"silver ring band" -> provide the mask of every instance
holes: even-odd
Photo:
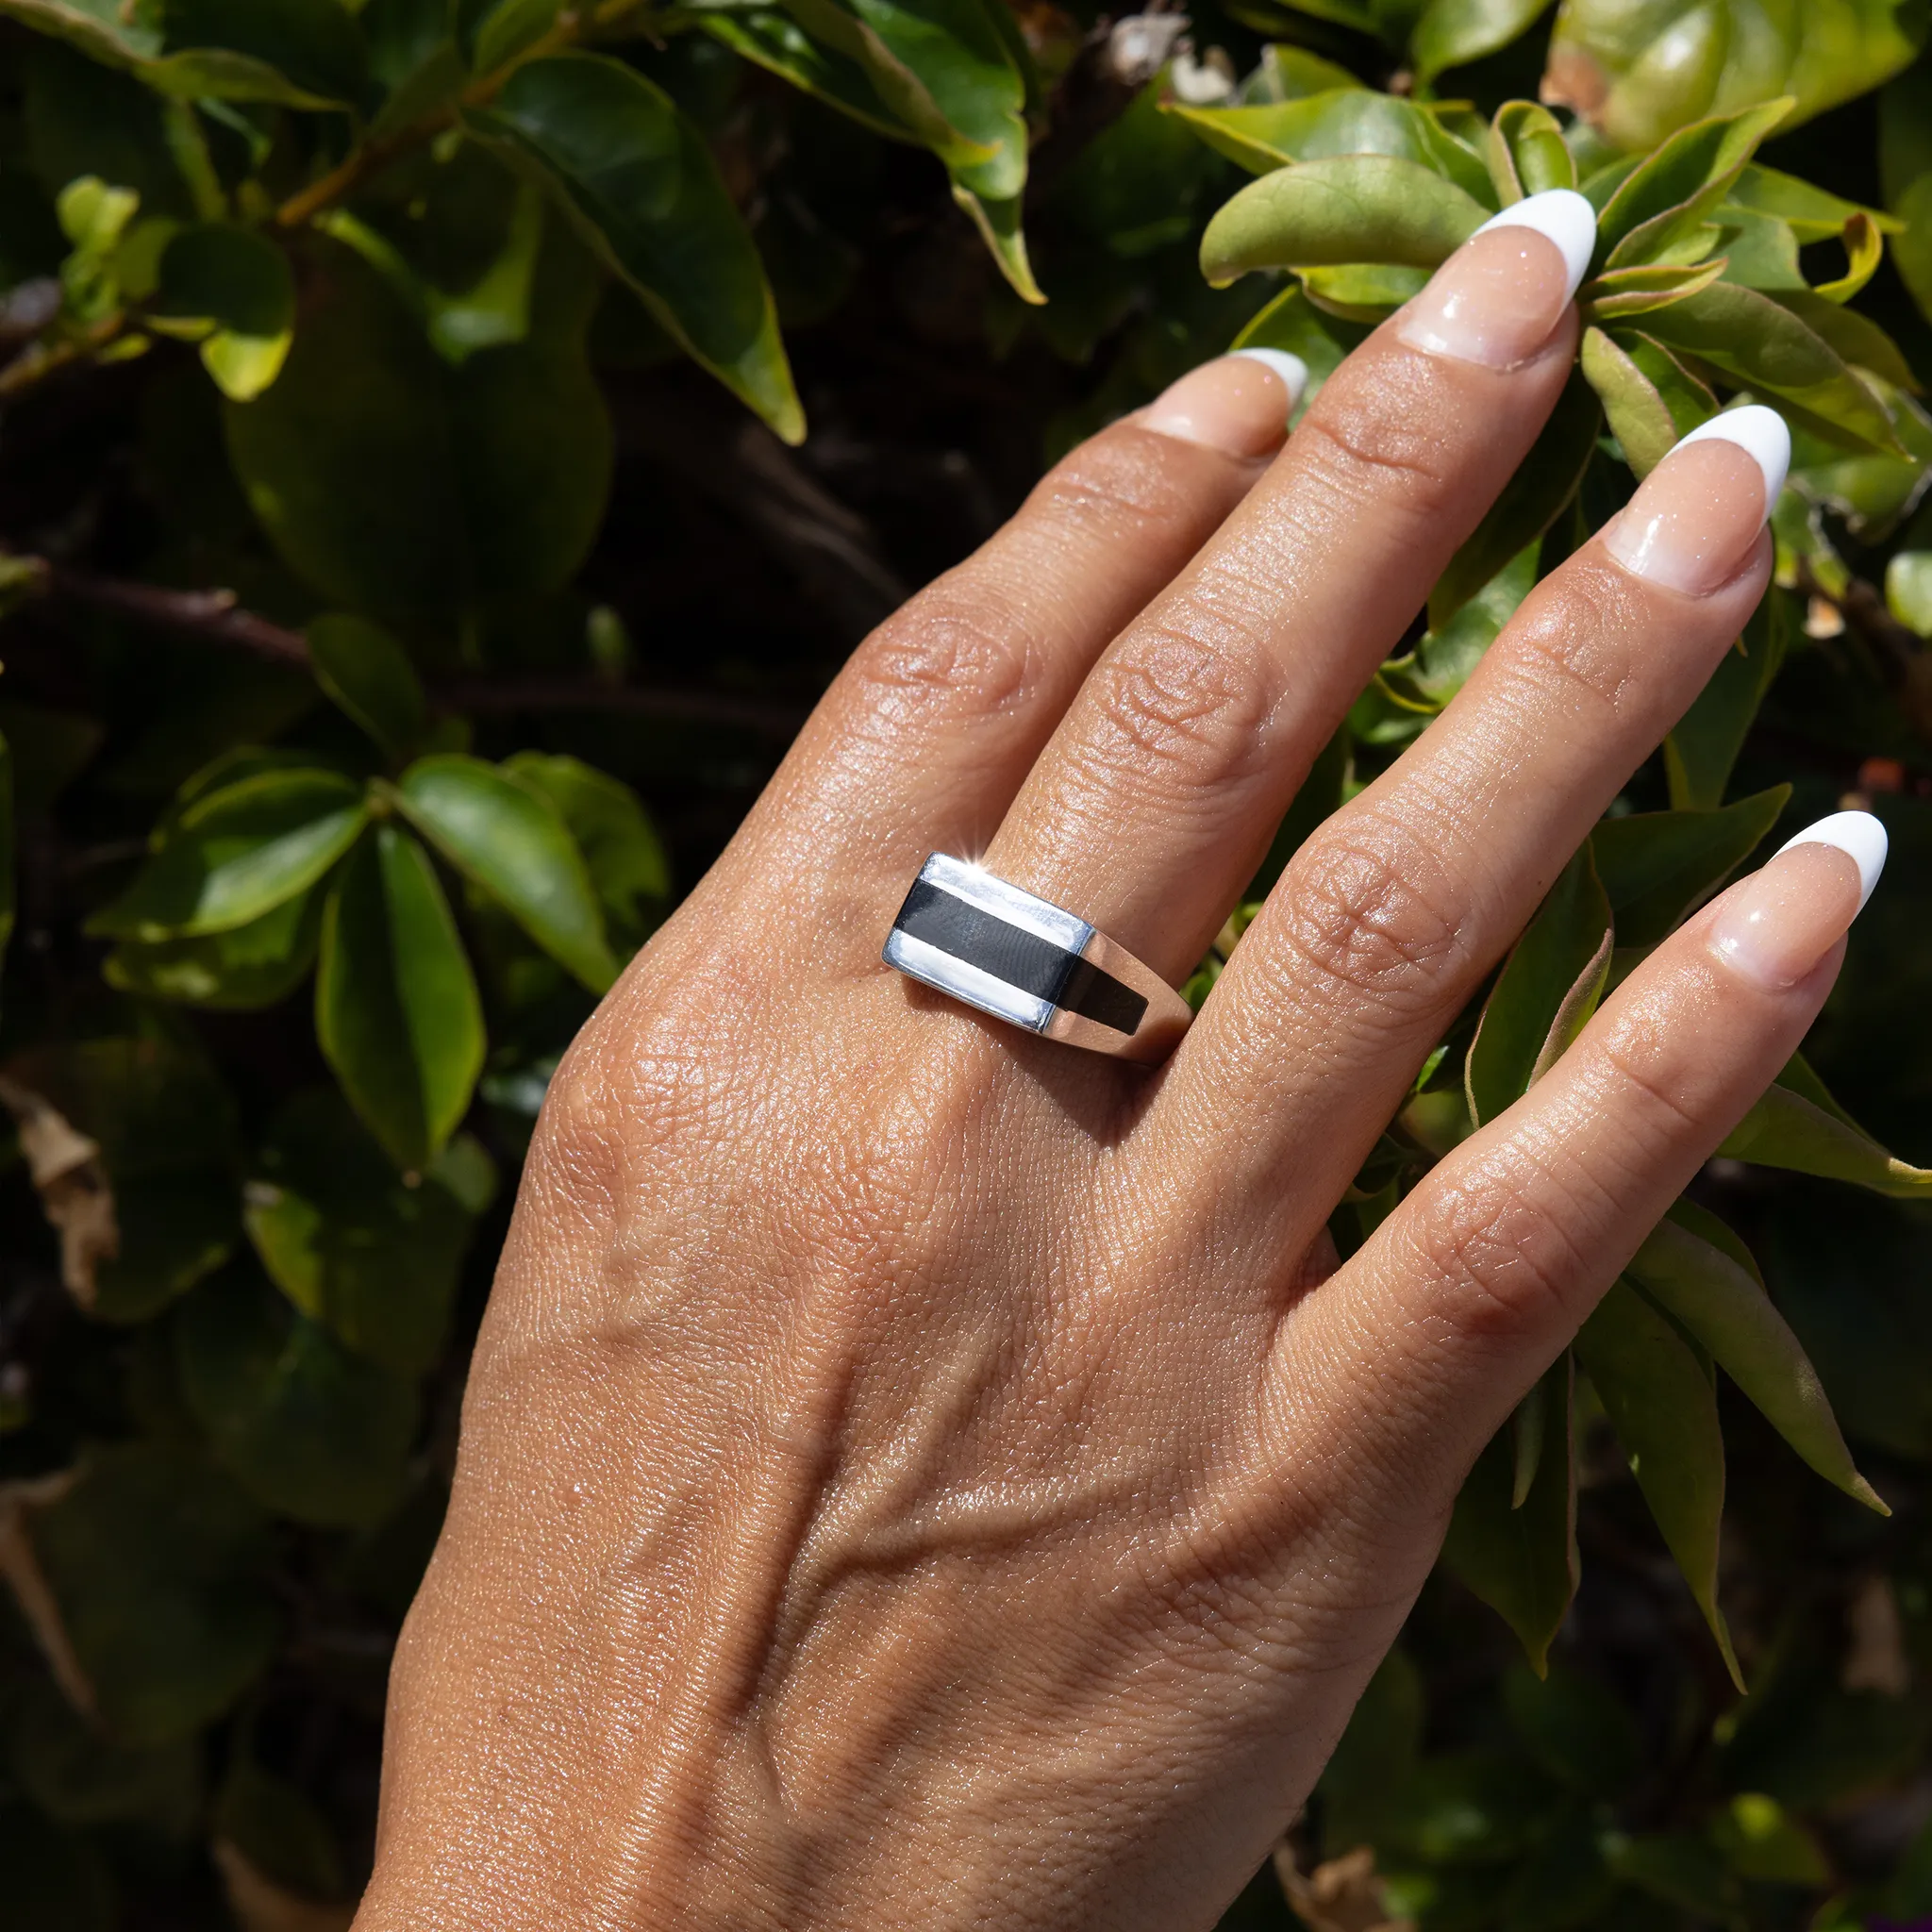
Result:
[[[995,1018],[1064,1043],[1138,1062],[1154,1063],[1168,1058],[1191,1022],[1192,1013],[1179,993],[1133,956],[1080,918],[962,860],[936,853],[927,859],[893,924],[882,954],[887,964]]]

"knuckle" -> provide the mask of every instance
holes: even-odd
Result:
[[[1617,720],[1630,711],[1636,683],[1633,641],[1640,637],[1649,618],[1632,586],[1619,581],[1611,572],[1588,565],[1560,573],[1544,586],[1509,628],[1496,660],[1502,672],[1535,687],[1541,698],[1555,691],[1580,700],[1585,707]]]
[[[1271,946],[1283,948],[1291,963],[1343,988],[1384,1004],[1427,1004],[1462,957],[1464,918],[1439,858],[1424,851],[1412,835],[1381,820],[1365,817],[1319,840],[1291,865],[1270,934]]]
[[[856,653],[847,674],[858,710],[897,725],[938,709],[980,713],[1008,709],[1024,701],[1042,669],[1029,623],[989,573],[955,573],[938,582],[870,637]]]
[[[1575,1325],[1591,1270],[1564,1235],[1559,1202],[1563,1188],[1552,1174],[1479,1171],[1466,1175],[1433,1203],[1410,1231],[1410,1245],[1424,1274],[1436,1284],[1444,1312],[1458,1334],[1477,1341],[1518,1341],[1527,1333]]]
[[[1021,524],[1115,537],[1144,531],[1162,534],[1198,523],[1201,513],[1199,460],[1207,451],[1124,425],[1081,445],[1054,467],[1032,491],[1021,513]]]
[[[1406,398],[1354,383],[1330,385],[1298,428],[1293,445],[1300,462],[1353,504],[1374,502],[1385,510],[1391,500],[1411,500],[1424,511],[1445,500],[1456,481],[1454,458],[1433,427],[1430,412],[1407,408]]]
[[[1145,628],[1102,660],[1089,679],[1085,702],[1090,714],[1077,751],[1091,764],[1108,773],[1131,772],[1143,782],[1166,771],[1190,788],[1242,775],[1259,761],[1269,704],[1251,652],[1208,642],[1169,623]]]

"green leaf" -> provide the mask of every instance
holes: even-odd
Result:
[[[271,1510],[300,1522],[327,1527],[373,1524],[393,1507],[404,1491],[418,1416],[417,1395],[410,1381],[348,1352],[320,1324],[302,1316],[279,1294],[246,1272],[236,1272],[202,1289],[186,1306],[176,1326],[176,1352],[183,1391],[215,1454],[232,1475]]]
[[[1734,649],[1726,653],[1695,701],[1665,741],[1665,765],[1673,808],[1677,810],[1714,810],[1722,805],[1733,767],[1761,705],[1783,663],[1789,632],[1788,605],[1782,592],[1768,591]]]
[[[1913,371],[1890,338],[1866,316],[1826,297],[1821,290],[1783,289],[1773,291],[1771,298],[1807,325],[1849,365],[1879,380],[1877,394],[1882,408],[1887,402],[1884,384],[1915,395],[1921,387]],[[1901,426],[1890,409],[1886,410],[1895,437],[1901,434]],[[1915,453],[1923,462],[1924,451]]]
[[[605,57],[573,54],[534,60],[516,70],[490,109],[467,115],[465,124],[529,164],[575,219],[593,247],[687,350],[791,443],[803,440],[804,420],[779,334],[774,299],[756,248],[701,136],[662,92],[638,72]]]
[[[421,1172],[447,1141],[465,1113],[487,1047],[478,994],[453,917],[427,854],[409,835],[385,823],[358,846],[333,884],[325,912],[316,995],[317,1032],[322,1048],[351,1103],[399,1166],[409,1172]]]
[[[1904,549],[1893,556],[1886,567],[1885,585],[1887,606],[1892,615],[1922,637],[1932,637],[1932,551]]]
[[[270,1885],[300,1901],[340,1901],[347,1887],[340,1851],[328,1822],[296,1785],[267,1772],[243,1751],[232,1759],[210,1820],[216,1840],[236,1848]],[[291,1911],[284,1919],[302,1922]]]
[[[1655,252],[1699,223],[1720,204],[1764,136],[1786,118],[1790,102],[1782,99],[1702,120],[1673,134],[1624,178],[1600,212],[1594,265],[1617,267],[1661,258]]]
[[[1761,0],[1662,0],[1637,10],[1613,0],[1563,0],[1550,48],[1541,98],[1552,105],[1573,107],[1618,148],[1647,151],[1699,115],[1729,113],[1789,93],[1797,101],[1787,129],[1879,84],[1909,62],[1924,35],[1923,14],[1902,0],[1807,0],[1803,7],[1773,8]]]
[[[1712,1217],[1690,1204],[1683,1204],[1651,1234],[1630,1265],[1628,1274],[1696,1340],[1814,1472],[1882,1515],[1890,1511],[1857,1469],[1816,1373],[1798,1341],[1759,1282],[1711,1232]]]
[[[208,223],[175,233],[160,257],[158,290],[149,319],[158,330],[200,341],[203,363],[226,396],[245,403],[265,391],[281,373],[293,340],[295,292],[293,277],[284,252],[254,230]]]
[[[1397,702],[1434,713],[1445,708],[1468,679],[1487,651],[1536,583],[1539,566],[1539,545],[1531,544],[1457,610],[1441,630],[1427,630],[1408,657],[1383,664],[1378,678]]]
[[[299,1094],[278,1113],[261,1151],[259,1172],[246,1190],[243,1224],[269,1275],[296,1308],[326,1327],[348,1347],[400,1374],[420,1374],[433,1365],[444,1342],[463,1258],[474,1228],[475,1209],[445,1182],[444,1168],[476,1167],[487,1181],[493,1177],[487,1157],[474,1141],[460,1140],[429,1166],[413,1187],[403,1180],[338,1094],[322,1088]]]
[[[1844,1181],[1902,1200],[1932,1196],[1932,1170],[1916,1169],[1890,1155],[1844,1112],[1802,1058],[1797,1055],[1719,1150],[1722,1157]]]
[[[279,77],[308,102],[357,103],[368,85],[366,48],[350,13],[338,0],[165,0],[168,49],[179,73],[166,90],[193,96],[196,78],[220,72],[235,55]]]
[[[1721,281],[1649,316],[1644,328],[1666,346],[1690,355],[1759,395],[1793,406],[1814,423],[1830,425],[1841,438],[1895,455],[1903,450],[1881,402],[1820,334],[1773,296]]]
[[[1548,6],[1550,0],[1430,0],[1410,38],[1410,54],[1419,81],[1426,83],[1444,70],[1476,60],[1506,46],[1528,30]]]
[[[1586,843],[1568,864],[1507,960],[1484,1008],[1465,1065],[1466,1096],[1474,1124],[1491,1121],[1521,1098],[1574,1041],[1594,1010],[1607,981],[1612,945],[1611,908]]]
[[[1755,1882],[1816,1888],[1830,1884],[1833,1874],[1816,1840],[1773,1798],[1761,1792],[1737,1793],[1711,1823],[1710,1839],[1735,1876]]]
[[[862,63],[811,39],[790,16],[776,8],[706,10],[698,16],[698,26],[739,55],[831,107],[884,139],[910,142],[915,137],[891,113]]]
[[[1714,1389],[1700,1360],[1668,1319],[1622,1280],[1613,1285],[1578,1333],[1577,1356],[1610,1417],[1650,1509],[1722,1651],[1727,1669],[1740,1691],[1744,1687],[1717,1595],[1719,1551],[1724,1479],[1724,1448]]]
[[[1579,361],[1580,370],[1603,407],[1606,421],[1638,479],[1648,475],[1679,439],[1679,432],[1661,392],[1627,349],[1598,326],[1585,329]]]
[[[1398,1646],[1390,1650],[1371,1678],[1324,1771],[1319,1784],[1324,1844],[1331,1856],[1375,1839],[1391,1806],[1416,1774],[1421,1762],[1425,1697],[1422,1675],[1412,1659]]]
[[[1427,620],[1440,632],[1464,604],[1523,551],[1538,541],[1574,497],[1596,445],[1603,415],[1594,392],[1582,375],[1574,371],[1549,419],[1529,452],[1472,535],[1452,558],[1430,595]]]
[[[102,965],[108,984],[134,995],[218,1009],[253,1010],[278,1003],[300,986],[314,966],[320,937],[324,893],[312,889],[253,921],[223,932],[192,939],[121,942]]]
[[[1579,302],[1588,320],[1607,324],[1668,307],[1686,298],[1721,278],[1727,265],[1722,258],[1690,266],[1643,265],[1608,271],[1592,278],[1579,292]]]
[[[606,938],[602,915],[583,855],[555,805],[532,785],[473,758],[451,755],[422,758],[404,774],[394,793],[399,807],[447,859],[511,913],[531,938],[596,993],[608,990],[618,971]]]
[[[1163,110],[1190,126],[1209,147],[1255,174],[1263,175],[1295,161],[1374,153],[1430,166],[1435,149],[1426,133],[1433,126],[1425,110],[1397,97],[1351,85],[1284,102],[1217,108],[1192,107],[1177,102],[1163,103]]]
[[[125,1822],[176,1839],[188,1837],[196,1826],[202,1800],[200,1755],[192,1739],[183,1738],[152,1746],[129,1746],[104,1733],[99,1723],[76,1711],[48,1677],[22,1684],[11,1716],[11,1770],[19,1786],[44,1813],[65,1824],[88,1825]]]
[[[152,1446],[128,1446],[93,1451],[72,1492],[30,1517],[30,1538],[104,1721],[123,1743],[156,1746],[191,1735],[229,1707],[266,1666],[277,1642],[279,1619],[262,1577],[269,1553],[258,1510],[231,1480],[194,1454]]]
[[[1211,218],[1201,243],[1202,272],[1219,287],[1254,269],[1374,263],[1430,269],[1440,264],[1487,219],[1490,210],[1464,191],[1420,163],[1385,156],[1357,155],[1307,161],[1264,175],[1242,189]]]
[[[482,75],[497,72],[539,43],[556,28],[564,0],[487,0],[480,7],[470,0],[458,0],[464,29],[460,37],[475,72]]]
[[[1603,1853],[1612,1873],[1626,1884],[1703,1923],[1738,1924],[1736,1891],[1716,1851],[1706,1840],[1688,1833],[1661,1833],[1630,1838],[1617,1832],[1606,1834]]]
[[[428,724],[425,692],[408,654],[391,634],[361,617],[338,613],[314,619],[306,634],[317,682],[342,711],[360,726],[392,759],[404,759],[417,746]]]
[[[1500,201],[1505,207],[1533,194],[1555,189],[1576,189],[1577,183],[1575,165],[1557,118],[1538,103],[1518,100],[1505,103],[1494,115],[1486,144],[1487,162]]]
[[[634,949],[660,920],[674,891],[668,856],[638,796],[629,787],[575,758],[528,751],[513,755],[503,769],[547,798],[579,846],[609,931]]]
[[[603,397],[584,358],[583,336],[595,297],[595,267],[566,235],[547,235],[530,340],[479,350],[454,368],[431,347],[421,323],[376,270],[344,244],[312,236],[302,325],[282,375],[266,395],[224,409],[230,454],[252,509],[288,565],[328,606],[384,618],[457,617],[492,600],[549,595],[573,577],[596,537],[608,497],[614,444]]]
[[[1660,942],[1682,920],[1721,888],[1775,824],[1790,796],[1790,786],[1777,786],[1718,810],[1677,810],[1605,819],[1591,836],[1595,863],[1615,913],[1619,946],[1647,948]]]
[[[1548,1650],[1566,1615],[1581,1573],[1575,1541],[1575,1475],[1571,1358],[1567,1352],[1545,1377],[1546,1441],[1529,1493],[1520,1507],[1513,1507],[1514,1457],[1508,1430],[1500,1431],[1481,1455],[1457,1497],[1442,1550],[1443,1560],[1470,1590],[1501,1615],[1518,1636],[1531,1668],[1541,1676],[1548,1671]]]
[[[977,0],[787,0],[787,8],[810,36],[862,66],[891,112],[941,159],[958,188],[990,200],[1016,199],[1025,185],[1027,152],[1024,119],[1024,82],[1000,33]]]
[[[89,930],[105,937],[151,941],[220,932],[242,925],[303,892],[326,874],[358,836],[368,813],[362,788],[338,772],[313,767],[261,773],[198,798],[165,830],[152,860],[126,893],[90,921]]]
[[[1880,160],[1886,200],[1902,228],[1893,241],[1893,260],[1922,314],[1932,317],[1932,74],[1919,64],[1886,87],[1880,104]]]
[[[1856,216],[1865,216],[1883,232],[1897,232],[1901,225],[1880,210],[1847,200],[1797,176],[1755,162],[1747,166],[1730,191],[1726,206],[1748,208],[1789,225],[1802,244],[1841,237]]]

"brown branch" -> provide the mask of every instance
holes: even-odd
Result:
[[[571,710],[601,710],[679,723],[712,724],[789,743],[803,724],[808,708],[706,692],[606,684],[589,679],[512,677],[497,679],[474,677],[437,681],[427,688],[432,706],[441,713],[502,715]],[[45,597],[246,653],[298,670],[309,669],[309,651],[304,636],[241,608],[233,591],[186,591],[100,577],[32,558],[15,558],[17,564],[42,567]]]

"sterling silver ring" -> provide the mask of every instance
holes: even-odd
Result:
[[[962,860],[935,853],[924,864],[895,920],[882,953],[886,964],[987,1014],[1063,1043],[1137,1062],[1156,1063],[1168,1058],[1191,1022],[1192,1012],[1178,992],[1132,955],[1080,918]]]

